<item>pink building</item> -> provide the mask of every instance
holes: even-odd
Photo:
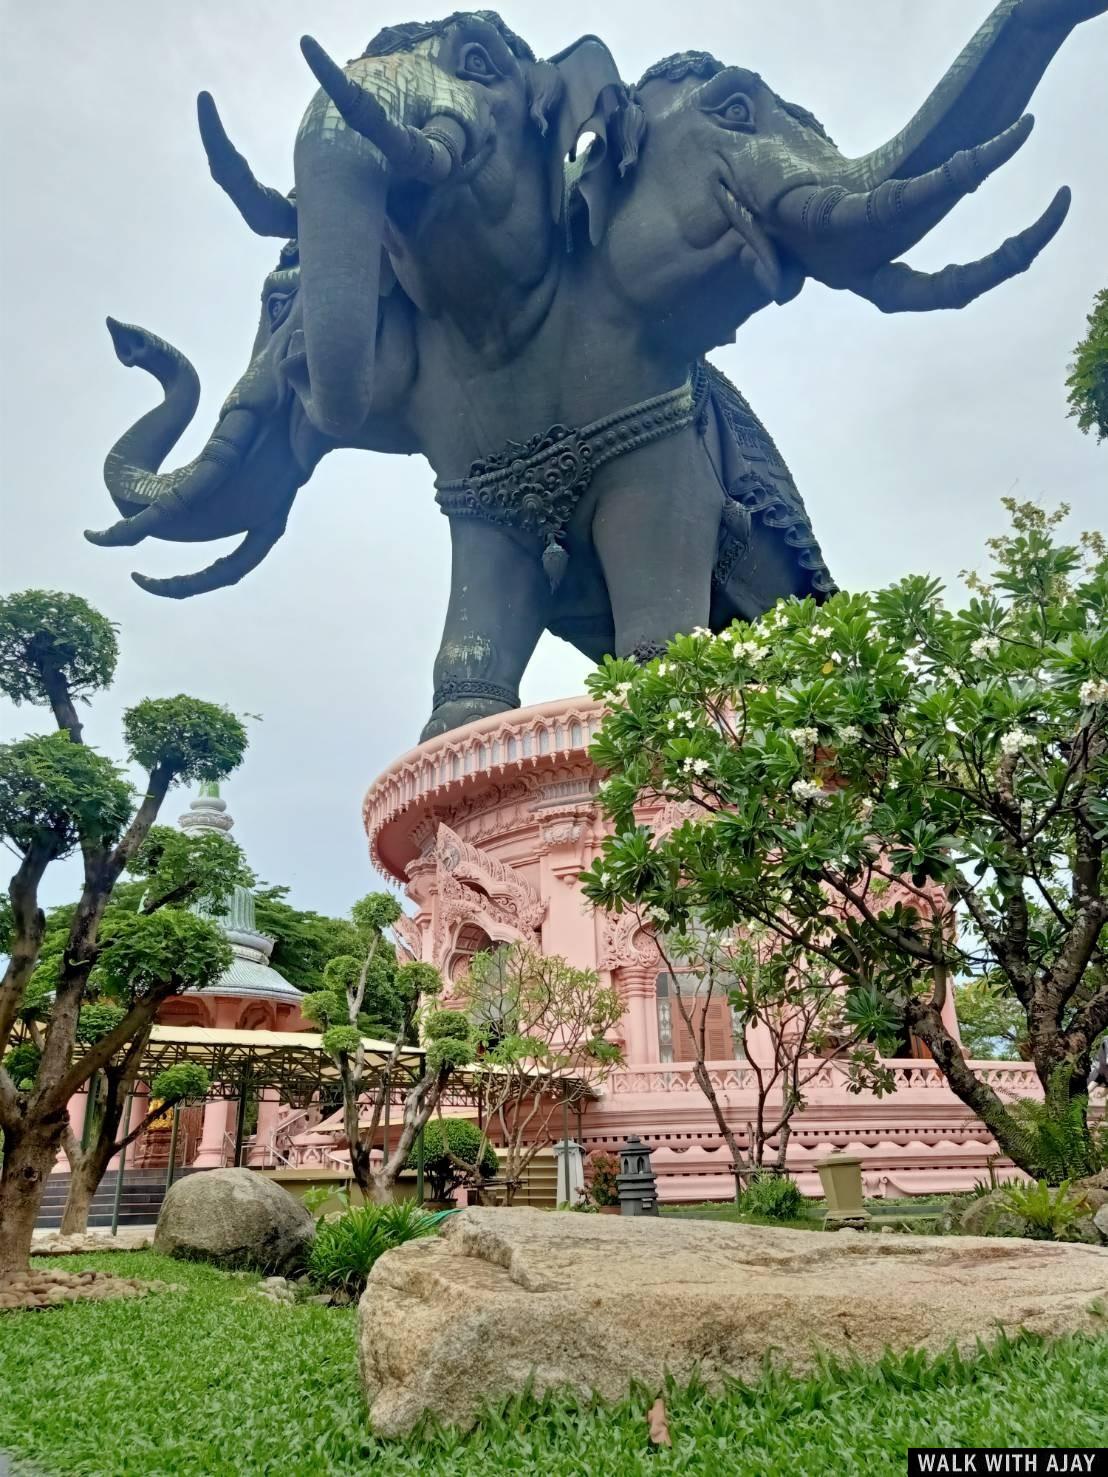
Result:
[[[732,1188],[728,1154],[704,1096],[693,1080],[687,1029],[670,1002],[673,983],[661,970],[656,949],[631,917],[598,915],[584,900],[577,877],[597,854],[607,826],[595,798],[599,777],[586,751],[601,722],[601,706],[579,697],[500,714],[430,740],[397,759],[370,787],[362,809],[374,865],[403,886],[416,911],[397,928],[410,953],[455,979],[475,952],[505,941],[525,941],[599,973],[626,1001],[620,1040],[626,1062],[583,1116],[584,1149],[615,1148],[631,1132],[652,1144],[661,1197],[672,1200],[726,1199]],[[881,1099],[847,1093],[845,1068],[832,1061],[817,1063],[789,1145],[789,1166],[805,1190],[819,1192],[815,1163],[832,1151],[850,1150],[863,1158],[866,1190],[874,1196],[952,1191],[985,1177],[997,1149],[986,1129],[950,1091],[923,1049],[907,1042],[905,1057],[890,1062],[898,1091]],[[718,1059],[709,1064],[731,1125],[741,1136],[754,1095],[750,1065],[739,1059],[726,1001],[711,1005],[707,1036]],[[1003,1096],[1029,1096],[1039,1091],[1032,1067],[1003,1061],[979,1066]],[[656,808],[640,816],[655,827],[675,824],[681,817],[676,807]],[[951,1001],[948,1027],[958,1031]]]

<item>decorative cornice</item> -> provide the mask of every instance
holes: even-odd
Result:
[[[536,774],[573,760],[588,765],[588,748],[603,720],[604,706],[586,697],[576,697],[491,716],[431,739],[398,758],[370,787],[363,805],[363,821],[370,844],[372,863],[384,874],[404,881],[400,868],[386,861],[380,849],[381,833],[401,816],[411,816],[412,831],[418,829],[428,817],[449,815],[456,825],[458,807],[479,788],[503,787],[512,781],[532,780]],[[491,804],[502,804],[506,796],[490,795]],[[520,796],[530,792],[522,786]]]

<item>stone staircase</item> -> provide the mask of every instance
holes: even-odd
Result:
[[[147,1225],[156,1222],[165,1191],[165,1170],[128,1169],[124,1181],[119,1218],[119,1225]],[[56,1173],[51,1176],[44,1195],[36,1225],[40,1228],[56,1228],[60,1226],[70,1180],[69,1174]],[[110,1170],[104,1177],[94,1197],[88,1220],[89,1228],[105,1228],[111,1225],[116,1186],[116,1172]],[[190,1170],[178,1171],[178,1177]]]

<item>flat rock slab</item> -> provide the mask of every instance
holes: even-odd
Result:
[[[448,1220],[441,1236],[412,1241],[377,1260],[358,1311],[360,1364],[374,1427],[384,1435],[403,1434],[428,1411],[447,1424],[471,1425],[484,1401],[521,1392],[530,1380],[537,1395],[562,1386],[615,1401],[627,1395],[632,1381],[660,1390],[666,1372],[684,1384],[696,1376],[714,1388],[726,1377],[756,1380],[766,1354],[795,1373],[808,1372],[821,1351],[842,1357],[879,1358],[885,1348],[938,1350],[1024,1329],[1050,1334],[1105,1328],[1089,1305],[1108,1291],[1108,1251],[1087,1246],[973,1237],[882,1236],[854,1231],[812,1232],[663,1218],[616,1218],[516,1209],[472,1208]]]

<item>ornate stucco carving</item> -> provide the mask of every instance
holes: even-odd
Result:
[[[602,968],[613,969],[624,967],[635,968],[660,967],[657,952],[648,933],[644,931],[637,917],[629,913],[605,915],[601,928],[598,961]]]
[[[459,882],[468,883],[480,889],[521,931],[532,932],[540,926],[546,913],[546,903],[526,881],[491,855],[461,838],[450,826],[440,823],[436,839],[435,855],[440,870]]]

